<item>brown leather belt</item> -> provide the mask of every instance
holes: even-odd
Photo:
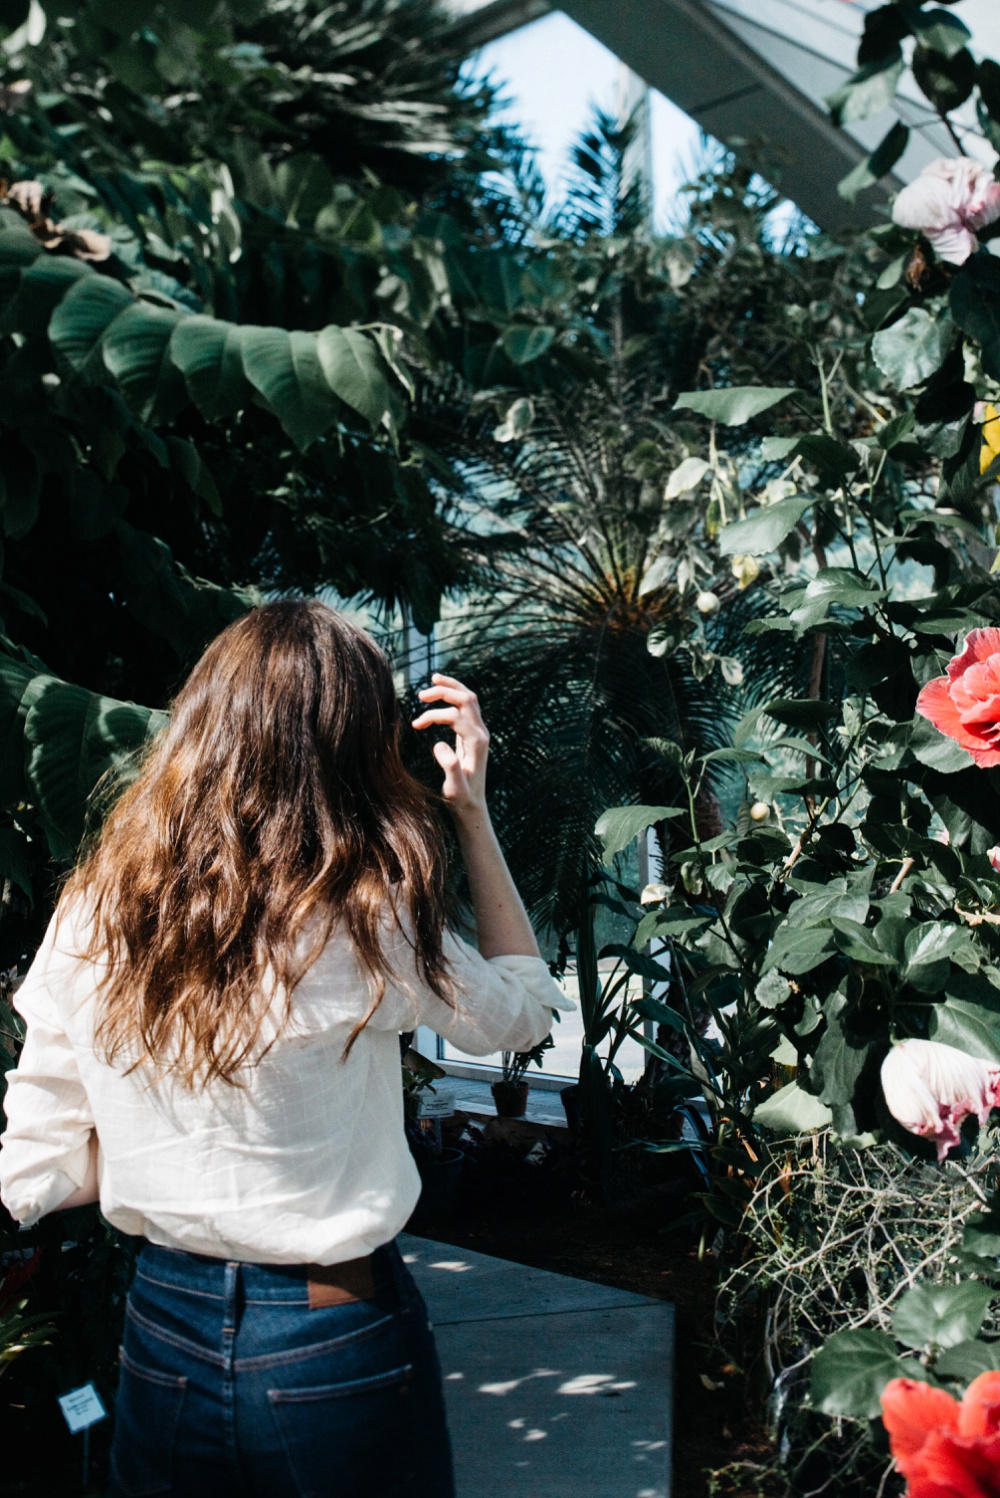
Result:
[[[328,1266],[309,1265],[307,1282],[309,1305],[310,1309],[329,1307],[375,1298],[375,1288],[371,1255]]]

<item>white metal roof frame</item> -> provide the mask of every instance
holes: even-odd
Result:
[[[873,195],[852,207],[837,192],[837,183],[881,140],[896,117],[911,128],[910,144],[894,172],[894,185],[913,179],[934,157],[954,155],[956,146],[907,73],[893,107],[843,130],[832,123],[824,101],[852,74],[865,13],[883,0],[653,0],[563,0],[559,8],[594,35],[652,87],[662,92],[718,140],[746,142],[741,149],[752,154],[766,144],[765,174],[773,177],[772,162],[779,163],[781,190],[825,229],[871,219]],[[451,0],[458,25],[470,51],[555,9],[545,0]],[[963,0],[951,9],[969,25],[978,55],[1000,55],[1000,5],[997,0]],[[980,133],[973,110],[967,106],[956,118],[965,150],[992,164],[996,156]]]

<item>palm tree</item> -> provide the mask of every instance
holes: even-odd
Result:
[[[705,490],[676,477],[689,453],[669,413],[678,392],[695,372],[704,347],[705,327],[682,306],[671,278],[672,243],[657,240],[648,229],[641,185],[628,182],[625,167],[633,129],[599,113],[575,152],[576,175],[565,203],[535,232],[579,328],[537,380],[531,359],[521,369],[523,394],[500,405],[467,398],[455,381],[428,386],[418,418],[464,480],[477,520],[484,585],[442,641],[455,670],[475,684],[497,743],[491,794],[512,863],[535,920],[561,935],[577,926],[582,896],[599,861],[593,826],[605,808],[630,802],[672,806],[681,789],[673,750],[704,752],[727,743],[734,722],[753,698],[793,689],[799,654],[756,638],[745,686],[737,656],[747,653],[742,627],[768,605],[762,591],[741,592],[731,577],[719,578],[710,501]],[[736,491],[736,471],[725,455],[716,454],[711,485]],[[720,829],[714,794],[707,793],[697,811],[706,837]],[[660,827],[662,851],[669,855],[667,823]]]

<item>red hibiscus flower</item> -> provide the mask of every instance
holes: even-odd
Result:
[[[921,689],[917,702],[917,712],[926,718],[943,734],[953,739],[970,754],[977,765],[983,768],[1000,765],[1000,629],[991,627],[972,631],[966,639],[964,650],[949,663],[946,676],[934,679]]]
[[[883,1418],[898,1471],[907,1479],[907,1498],[1000,1498],[1000,1372],[989,1371],[974,1379],[960,1403],[945,1391],[911,1379],[897,1378],[890,1381],[882,1395]]]

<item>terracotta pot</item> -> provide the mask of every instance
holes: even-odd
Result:
[[[501,1081],[490,1084],[498,1118],[519,1118],[524,1117],[529,1093],[529,1084],[526,1080],[518,1082]]]

